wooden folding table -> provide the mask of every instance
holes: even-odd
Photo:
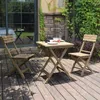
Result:
[[[42,73],[43,71],[48,77],[45,82],[46,84],[48,82],[56,68],[59,69],[58,66],[59,64],[60,68],[61,69],[68,75],[70,79],[72,79],[69,73],[65,68],[61,62],[62,59],[66,52],[68,48],[73,47],[73,44],[68,42],[60,42],[56,44],[49,44],[45,42],[39,41],[37,41],[37,44],[43,49],[46,54],[47,54],[48,58],[40,72],[38,77],[40,77],[40,76]],[[50,74],[48,74],[48,73],[45,69],[45,68],[49,62],[50,61],[54,64],[54,68],[52,70]],[[58,56],[55,52],[56,50],[60,50],[61,49],[64,51],[60,52],[61,54],[59,58]],[[53,56],[55,58],[56,62],[54,61]]]

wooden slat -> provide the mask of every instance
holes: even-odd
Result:
[[[11,84],[9,79],[6,75],[5,77],[5,73],[8,73],[9,69],[8,71],[8,63],[7,59],[3,61],[2,64],[2,79],[3,77],[2,82],[2,89],[3,93],[2,96],[3,100],[12,99],[13,99],[13,95],[11,89]]]
[[[98,82],[100,83],[100,77],[99,76],[100,74],[98,73],[99,74],[92,75],[91,78],[92,78]]]
[[[56,100],[66,100],[64,98],[59,92],[53,84],[53,80],[51,80],[51,85],[49,84],[45,84],[46,87],[55,99]]]
[[[100,96],[100,94],[99,94],[92,89],[88,86],[82,82],[80,81],[75,82],[80,86],[86,91],[94,97],[94,98],[99,100]]]
[[[86,99],[89,100],[96,100],[93,96],[89,95],[91,94],[89,93],[85,90],[83,89],[85,88],[83,88],[78,84],[79,80],[78,79],[74,82],[70,82],[69,84],[81,95]],[[63,62],[67,68],[66,69],[70,71],[70,67],[72,66],[72,61],[68,60],[67,62],[66,60]],[[76,79],[74,76],[76,75],[74,75],[72,76]],[[80,76],[79,75],[79,77],[80,77]],[[91,92],[91,91],[90,90],[90,92]]]
[[[76,96],[76,94],[72,94],[72,92],[71,93],[69,92],[71,94],[73,95],[73,97],[77,98],[77,100],[83,100],[84,98],[88,100],[97,100],[88,93],[82,88],[80,86],[76,84],[76,82],[69,82],[65,84],[69,84],[72,88],[75,89],[74,93],[76,91],[76,92],[79,96]],[[70,71],[71,70],[69,66],[68,63],[66,63],[66,59],[64,63],[65,65],[67,67],[66,70]],[[64,80],[65,82],[69,80],[67,78],[69,78],[66,76],[66,78],[64,78]],[[66,87],[67,91],[68,91],[67,86],[65,86],[63,85],[64,87]],[[64,76],[62,76],[63,78]],[[80,99],[78,99],[79,97]],[[81,94],[81,93],[83,93]],[[67,64],[67,65],[66,64]],[[70,91],[71,91],[71,90]]]
[[[34,100],[32,92],[31,92],[29,87],[26,81],[27,80],[23,80],[17,76],[17,78],[19,85],[22,90],[22,92],[23,100]]]
[[[76,92],[78,91],[74,89],[70,84],[70,81],[69,83],[67,77],[62,76],[61,78],[63,78],[61,82],[61,80],[59,81],[58,79],[59,83],[65,83],[61,85],[73,96],[76,100],[85,100],[85,98],[78,92]],[[75,84],[75,83],[74,82],[74,84]]]
[[[1,40],[5,43],[9,43],[14,42],[14,40],[12,36],[10,35],[6,36],[4,36],[0,37]]]
[[[14,76],[9,78],[11,85],[11,92],[12,90],[13,97],[15,100],[24,100],[23,97],[22,92],[23,92],[22,88],[18,83],[16,76],[15,74]],[[15,99],[15,98],[16,98],[17,99]]]
[[[85,100],[78,92],[77,94],[77,90],[76,92],[68,83],[69,83],[68,80],[69,82],[68,78],[66,81],[64,80],[63,79],[59,74],[58,76],[59,78],[57,78],[53,79],[52,83],[55,84],[57,84],[57,87],[59,83],[61,85],[58,87],[63,87],[66,91],[66,93],[69,93],[67,94],[69,96],[69,97],[65,98],[67,97],[64,98],[69,100],[69,98],[71,100],[75,99],[80,100]],[[52,66],[53,66],[50,62],[49,64],[49,68],[53,69],[52,68]],[[70,97],[68,94],[70,94],[71,94],[71,96],[73,98],[70,98]],[[58,91],[61,90],[63,89],[58,89]],[[61,78],[62,78],[62,79],[61,80]],[[59,80],[60,79],[60,82]],[[56,81],[56,82],[55,83],[55,81]],[[74,93],[75,93],[75,94],[74,95]],[[62,95],[63,95],[63,94],[62,93]]]
[[[86,90],[86,87],[88,89],[88,86],[84,84],[84,83],[77,79],[76,76],[72,74],[75,80],[76,79],[77,81],[68,83],[72,86],[73,88],[76,89],[76,91],[78,91],[84,98],[86,98],[87,100],[96,100],[96,98],[95,98],[93,93],[90,93],[92,89],[90,87],[89,90]],[[67,66],[67,70],[69,69],[70,70],[70,68],[72,66],[72,63],[70,63],[72,61],[68,60],[67,62],[66,60],[63,62],[65,64],[65,66]],[[95,91],[92,91],[95,92]],[[66,64],[68,64],[66,65]],[[66,62],[65,61],[66,61]],[[92,95],[91,95],[92,94]],[[96,96],[97,97],[97,96]]]
[[[76,81],[69,81],[67,75],[59,74],[59,73],[55,76],[54,76],[50,79],[49,83],[45,84],[44,85],[44,80],[46,79],[40,80],[42,81],[36,80],[34,82],[34,76],[29,74],[29,78],[27,75],[26,80],[23,80],[16,74],[7,78],[2,77],[3,80],[0,80],[0,84],[2,84],[3,88],[1,88],[1,90],[3,89],[3,100],[7,100],[7,96],[9,99],[16,100],[18,96],[19,98],[19,93],[20,95],[20,99],[18,100],[99,100],[100,96],[100,73],[96,73],[94,72],[93,74],[85,76],[86,77],[81,77],[77,75],[74,74],[70,74],[74,77]],[[69,59],[62,59],[62,63],[63,63],[66,69],[66,71],[67,69],[70,73],[73,62],[73,61]],[[100,68],[99,66],[100,64],[90,64],[90,67],[94,69],[93,70],[100,72]],[[6,62],[2,64],[2,76],[4,76],[4,73],[8,71],[7,67]],[[39,68],[37,64],[38,63],[33,63],[32,69],[34,72],[34,73],[38,72]],[[53,64],[50,62],[45,70],[49,72],[53,68]],[[46,59],[43,61],[41,61],[41,64],[44,64]],[[6,91],[4,90],[10,90],[9,93]],[[35,67],[37,71],[34,71]],[[7,66],[10,68],[11,68],[11,66]],[[54,72],[58,72],[57,70]],[[19,91],[20,93],[17,92]],[[39,61],[38,62],[39,64]]]
[[[85,84],[96,92],[98,93],[96,94],[100,94],[100,88],[86,79],[85,78],[81,78],[77,76],[76,75],[77,79],[78,79]],[[92,74],[91,76],[93,76]]]
[[[82,50],[81,51],[81,52],[88,53],[90,53],[90,51]]]
[[[31,79],[35,80],[34,76],[32,76],[32,78],[29,78],[27,81],[28,81],[30,89],[35,94],[33,96],[34,97],[34,100],[45,100],[37,85],[36,85],[36,83],[33,81],[31,82]],[[38,67],[39,67],[39,65],[37,65],[37,63],[34,62],[33,65],[31,64],[32,66],[31,67],[32,67],[32,69],[34,73],[38,72]],[[36,59],[35,59],[36,60]],[[28,81],[29,80],[29,81]],[[38,80],[37,81],[38,81]]]
[[[61,94],[63,98],[70,100],[75,100],[75,98],[71,96],[71,94],[67,91],[66,90],[58,81],[57,79],[52,79],[51,77],[51,81],[52,85],[54,85],[57,91]],[[50,62],[49,64],[47,70],[48,71],[52,70],[53,66]],[[58,98],[61,98],[59,94],[57,99],[58,100]],[[53,94],[54,97],[56,94]],[[56,71],[57,71],[57,70],[56,69]],[[59,84],[60,84],[60,85],[59,86]]]
[[[53,81],[49,82],[52,84],[45,84],[46,87],[55,100],[65,100],[61,93],[59,92],[55,86],[54,84],[53,86]],[[42,62],[45,61],[46,61],[47,58],[46,57],[42,58],[43,60],[41,63],[42,65],[43,63],[42,67],[44,64],[46,62]],[[47,66],[46,71],[48,72],[52,71],[51,70],[49,65],[49,69]],[[45,81],[45,80],[44,79],[44,81]]]
[[[37,81],[35,82],[39,90],[43,96],[45,100],[54,100],[54,99],[45,86],[42,82]]]
[[[85,58],[89,57],[89,54],[78,52],[74,52],[76,53],[69,53],[69,55],[72,55],[78,57],[85,57],[83,58],[87,57]]]
[[[79,81],[76,81],[77,84],[87,92],[92,95],[92,97],[96,98],[94,99],[99,99],[100,98],[100,94],[96,91],[92,89],[94,88],[92,88],[87,85],[85,85],[87,84],[82,81],[78,80],[78,79],[75,75],[75,78]],[[67,66],[69,62],[70,61],[68,61]],[[72,65],[72,63],[69,64]],[[80,77],[80,79],[81,79],[81,78]],[[96,86],[96,88],[97,88],[97,87]]]
[[[75,82],[76,83],[70,82],[72,83],[69,83],[75,90],[87,100],[97,100],[93,97],[81,87]]]
[[[35,80],[33,79],[35,78],[31,78],[27,80],[27,82],[29,85],[29,87],[33,95],[32,95],[34,99],[35,100],[44,100],[44,99],[37,86],[33,80],[32,82],[31,79]],[[29,82],[29,80],[30,80],[30,81]]]
[[[33,54],[19,54],[14,56],[11,58],[18,59],[28,59],[33,57],[35,55]]]
[[[16,74],[14,74],[10,77],[9,78],[8,76],[11,87],[11,93],[13,97],[14,100],[24,100],[23,97],[22,93],[22,89],[19,85],[16,77]],[[7,67],[8,71],[10,71],[11,68],[13,68],[12,62],[11,64],[9,58],[7,61]],[[8,72],[8,73],[9,73],[9,72]]]
[[[96,42],[97,35],[91,35],[85,34],[83,40],[84,41]]]
[[[84,78],[86,79],[100,88],[100,82],[96,81],[95,78],[94,76],[94,78],[90,76],[91,77],[88,76]]]
[[[73,47],[75,45],[73,43],[65,42],[61,42],[56,45],[51,45],[45,42],[37,41],[37,44],[42,46],[45,47],[60,48],[65,48],[66,45],[66,48]]]

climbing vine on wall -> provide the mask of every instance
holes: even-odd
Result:
[[[39,33],[40,37],[39,35],[41,41],[44,41],[45,39],[45,33],[44,26],[45,28],[44,19],[44,15],[42,11],[42,7],[40,7],[39,12],[39,23],[40,31],[40,35]],[[41,4],[41,0],[40,0],[40,4]]]
[[[84,34],[100,34],[100,0],[64,0],[65,4],[64,4],[65,6],[60,8],[59,10],[60,10],[63,16],[65,16],[66,22],[66,26],[69,32],[70,39],[71,38],[80,38],[80,39],[82,38]],[[40,35],[42,38],[42,39],[46,38],[43,36],[45,35],[44,32],[44,16],[42,12],[42,7],[40,10]],[[53,0],[51,0],[48,4],[48,8],[51,9],[50,6]],[[58,22],[58,20],[61,21],[60,19],[56,19]],[[56,9],[58,9],[57,7]]]

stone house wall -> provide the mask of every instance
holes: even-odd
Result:
[[[61,37],[62,39],[67,40],[68,34],[65,21],[65,17],[63,16],[59,13],[51,13],[53,14],[49,13],[48,14],[44,14],[44,19],[45,23],[44,21],[45,25],[45,31],[46,37]]]

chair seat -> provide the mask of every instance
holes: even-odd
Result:
[[[83,53],[79,52],[75,52],[73,53],[69,53],[69,55],[76,56],[77,57],[81,57],[86,58],[90,56],[90,54]]]
[[[28,59],[34,56],[34,54],[19,54],[13,57],[11,58],[18,59]]]
[[[14,67],[15,68],[12,68],[9,74],[9,76],[12,72],[17,71],[18,71],[20,75],[24,80],[25,78],[24,72],[25,73],[27,71],[28,71],[32,72],[29,66],[28,67],[26,63],[30,60],[30,59],[34,57],[34,54],[24,54],[20,53],[20,52],[17,47],[12,36],[10,35],[6,36],[4,36],[0,37],[0,39],[2,42],[4,46],[7,53],[8,53],[8,57],[11,58],[12,63]],[[20,68],[23,67],[24,66],[24,68]],[[14,55],[16,56],[13,56]]]

